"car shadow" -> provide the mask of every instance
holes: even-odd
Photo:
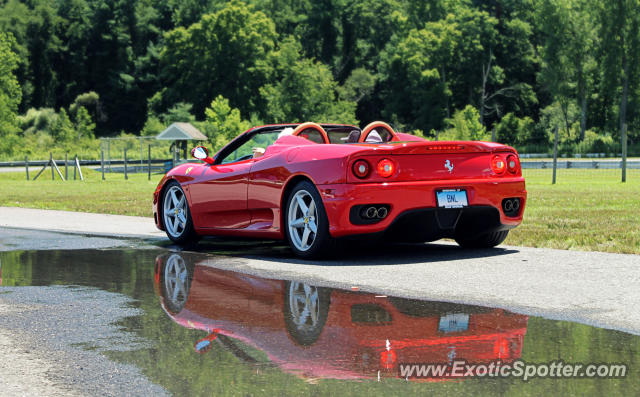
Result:
[[[269,241],[239,240],[215,237],[203,239],[196,244],[181,249],[206,254],[229,256],[233,257],[285,263],[325,266],[371,266],[396,265],[420,263],[433,263],[457,260],[486,258],[512,254],[520,252],[514,247],[498,247],[487,249],[463,249],[456,244],[443,240],[437,242],[416,244],[402,243],[386,244],[382,245],[362,244],[341,247],[339,251],[330,253],[326,258],[315,260],[305,260],[297,257],[283,241]]]

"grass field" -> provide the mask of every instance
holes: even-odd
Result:
[[[70,181],[62,182],[58,177],[52,182],[50,170],[45,171],[36,181],[26,181],[25,173],[0,173],[0,182],[2,186],[2,192],[0,196],[0,205],[48,209],[142,216],[152,217],[152,194],[163,175],[157,174],[151,174],[151,181],[147,181],[147,174],[130,174],[128,180],[124,180],[123,174],[105,174],[106,180],[102,182],[100,173],[92,170],[83,170],[85,181]]]
[[[627,182],[623,184],[620,180],[620,170],[571,170],[558,170],[557,185],[551,185],[551,170],[525,170],[525,178],[527,182],[528,200],[523,224],[511,232],[506,243],[527,246],[640,254],[640,170],[628,170]]]
[[[640,254],[640,170],[629,170],[627,184],[620,183],[620,170],[581,170],[558,170],[558,184],[551,185],[551,170],[524,170],[529,196],[523,224],[510,233],[505,244],[542,247]],[[86,170],[86,181],[51,181],[50,173],[46,172],[36,181],[26,181],[23,173],[0,173],[2,192],[0,196],[0,205],[143,216],[151,216],[151,195],[161,175],[155,174],[148,182],[146,174],[132,174],[126,182],[121,174],[107,174],[107,181],[102,181],[99,172]]]

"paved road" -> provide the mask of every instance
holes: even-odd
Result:
[[[166,240],[166,234],[155,227],[152,218],[87,213],[23,208],[15,207],[0,207],[0,227],[16,228],[74,233],[93,236],[159,239]]]
[[[640,255],[628,255],[503,246],[494,249],[465,251],[453,244],[396,245],[371,251],[354,250],[340,260],[321,262],[302,261],[292,257],[284,248],[281,254],[261,253],[246,255],[242,246],[235,252],[224,244],[212,241],[202,244],[201,250],[215,252],[220,249],[232,253],[232,258],[212,260],[212,266],[241,271],[266,277],[293,279],[330,287],[350,289],[355,286],[364,291],[412,298],[463,303],[502,308],[523,314],[541,316],[552,319],[567,320],[640,334]]]
[[[288,250],[280,245],[233,243],[217,240],[205,241],[198,249],[213,253],[223,252],[232,254],[213,261],[211,265],[269,277],[295,279],[326,286],[346,288],[357,287],[361,290],[398,296],[500,307],[524,314],[543,316],[548,318],[573,321],[640,334],[640,255],[629,255],[516,247],[503,247],[487,250],[464,251],[451,244],[398,245],[376,250],[353,250],[339,260],[320,262],[308,262],[294,258]],[[163,234],[155,230],[151,219],[143,218],[7,208],[0,207],[0,226],[58,230],[86,234],[145,237],[158,240]]]
[[[127,317],[141,314],[141,309],[132,308],[132,300],[123,295],[86,287],[55,286],[45,287],[31,287],[2,287],[0,298],[0,351],[2,355],[0,362],[0,396],[164,396],[169,394],[161,387],[153,383],[134,366],[113,361],[101,353],[107,351],[129,352],[137,350],[147,346],[147,341],[138,338],[132,333],[123,331],[117,323]]]

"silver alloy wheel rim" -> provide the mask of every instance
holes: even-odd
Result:
[[[186,228],[187,220],[187,203],[184,193],[180,187],[176,186],[171,186],[166,192],[164,198],[164,209],[163,213],[164,217],[164,223],[166,231],[173,237],[178,238],[183,234]]]
[[[188,273],[186,264],[183,258],[178,254],[173,254],[167,259],[164,271],[164,281],[166,293],[166,298],[169,299],[174,307],[181,309],[186,302],[188,293],[187,288],[187,283]]]
[[[298,330],[307,331],[312,331],[317,327],[320,310],[320,305],[317,287],[311,286],[307,284],[298,282],[291,282],[289,290],[289,306],[292,319]]]
[[[303,251],[308,251],[316,239],[317,233],[317,207],[315,201],[309,192],[305,190],[299,190],[290,200],[288,212],[288,229],[291,240],[296,249]]]

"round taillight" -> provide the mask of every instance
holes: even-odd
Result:
[[[387,178],[393,175],[395,171],[395,166],[393,162],[391,160],[387,159],[383,159],[378,162],[377,169],[377,173],[382,177]]]
[[[353,164],[352,169],[355,176],[362,179],[367,177],[369,174],[370,170],[370,166],[368,162],[364,160],[358,160]]]
[[[503,174],[507,166],[505,162],[501,156],[497,155],[496,155],[492,158],[491,163],[491,168],[494,173],[499,174]]]
[[[514,155],[509,155],[507,158],[507,170],[511,173],[517,173],[518,167],[518,161],[516,156]]]

